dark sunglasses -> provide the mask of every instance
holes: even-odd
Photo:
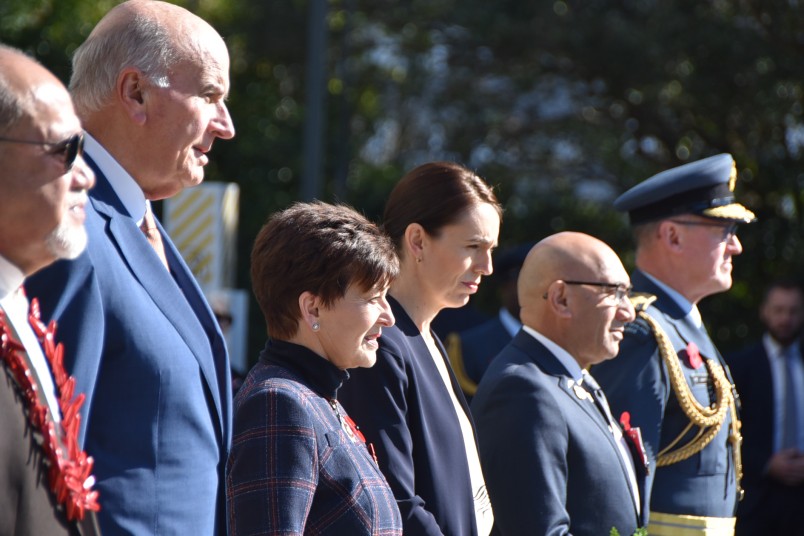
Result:
[[[68,138],[59,142],[43,142],[8,138],[0,137],[0,142],[6,142],[45,146],[47,150],[53,154],[64,154],[65,173],[71,170],[78,156],[83,154],[84,137],[83,132],[79,132]]]

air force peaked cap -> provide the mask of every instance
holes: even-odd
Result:
[[[754,213],[735,201],[734,192],[737,175],[735,162],[730,154],[724,153],[669,169],[653,176],[628,190],[615,200],[614,207],[619,211],[628,213],[632,225],[644,223],[682,214],[694,214],[713,219],[747,223],[756,220]]]

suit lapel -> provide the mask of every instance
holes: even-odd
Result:
[[[430,355],[430,350],[418,329],[399,302],[389,295],[388,300],[395,318],[397,327],[409,337],[410,344],[415,347],[413,355]],[[426,370],[423,377],[432,382],[436,382],[444,388],[433,388],[431,392],[439,393],[443,407],[453,407],[453,403],[449,393],[441,378],[441,374],[433,359],[416,360],[418,365]],[[431,332],[440,353],[439,358],[444,361],[449,378],[451,387],[458,401],[470,422],[473,423],[470,411],[459,385],[446,356],[446,351],[438,338]]]
[[[133,218],[127,212],[103,174],[92,161],[88,160],[96,175],[96,187],[91,193],[92,202],[98,213],[108,221],[108,235],[135,277],[181,337],[196,359],[207,383],[218,414],[222,437],[226,438],[225,422],[221,398],[220,374],[213,361],[213,346],[220,335],[214,326],[214,333],[210,334],[203,324],[206,316],[212,323],[212,314],[205,302],[186,265],[158,222],[159,230],[162,234],[170,267],[176,278],[167,271]]]
[[[580,386],[570,377],[569,373],[557,358],[537,340],[523,330],[519,331],[513,343],[527,355],[546,373],[554,377],[559,388],[566,396],[592,419],[600,430],[608,439],[613,448],[617,448],[606,420],[595,404],[590,394]]]
[[[546,373],[554,377],[560,391],[564,393],[569,399],[586,413],[605,437],[614,451],[628,488],[632,494],[632,503],[634,507],[634,515],[637,516],[637,499],[632,490],[628,471],[613,434],[609,427],[607,420],[598,408],[590,394],[570,377],[569,373],[557,358],[543,345],[524,330],[520,330],[512,343],[528,356]],[[640,480],[645,480],[638,478],[638,489]],[[640,494],[645,493],[640,489]]]

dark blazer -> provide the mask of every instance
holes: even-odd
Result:
[[[760,341],[734,354],[727,357],[742,404],[741,420],[744,440],[743,445],[743,460],[746,495],[745,501],[749,503],[756,500],[755,494],[750,491],[761,483],[765,467],[773,453],[776,413],[772,375],[767,353],[763,343]]]
[[[45,535],[52,536],[67,535],[76,536],[80,534],[78,524],[67,520],[63,506],[58,504],[50,486],[48,475],[50,465],[44,450],[44,441],[38,428],[33,427],[29,418],[30,406],[6,359],[11,347],[5,340],[0,350],[0,432],[0,518],[0,536],[15,536]],[[29,377],[36,387],[39,403],[46,407],[41,381],[26,351],[19,351],[15,353],[31,373]],[[84,511],[84,534],[95,534],[94,512]],[[0,332],[18,341],[18,337],[0,312]],[[46,420],[53,422],[49,411]],[[61,430],[60,425],[55,425],[55,430]]]
[[[49,487],[46,460],[40,440],[32,434],[33,429],[26,415],[26,407],[19,389],[5,365],[0,359],[0,443],[0,526],[0,534],[7,536],[46,535],[77,535],[75,527],[68,523],[62,511],[58,509]]]
[[[306,348],[289,342],[273,341],[267,344],[258,364],[250,371],[235,400],[233,445],[227,466],[227,505],[230,536],[259,534],[263,535],[314,534],[341,536],[402,536],[402,522],[393,493],[364,443],[354,434],[347,434],[346,412],[337,402],[337,391],[349,375]]]
[[[581,399],[571,386],[574,382],[568,372],[554,355],[530,334],[521,330],[492,363],[482,381],[471,406],[476,420],[482,464],[495,516],[496,535],[566,534],[596,536],[608,534],[613,526],[623,535],[631,535],[639,525],[639,518],[629,482],[627,469],[605,419],[591,398]]]
[[[659,354],[656,341],[645,321],[638,318],[627,326],[618,356],[591,369],[606,394],[614,414],[618,416],[624,411],[630,412],[632,425],[641,428],[651,468],[646,484],[651,511],[673,514],[722,517],[734,517],[737,502],[735,472],[731,445],[728,440],[732,415],[729,411],[720,431],[703,450],[687,459],[665,467],[655,467],[656,454],[672,442],[689,424],[670,385],[666,368]],[[688,343],[696,343],[701,357],[726,365],[705,330],[697,328],[669,296],[637,270],[631,278],[635,291],[653,294],[658,298],[648,309],[648,313],[662,325],[679,357],[684,375],[694,397],[706,407],[715,401],[709,390],[710,379],[706,367],[693,368],[685,357]],[[679,445],[686,444],[698,429],[694,427]]]
[[[164,266],[99,169],[88,159],[98,179],[86,209],[86,227],[89,237],[88,249],[76,261],[61,261],[33,276],[26,285],[30,294],[41,298],[43,318],[55,318],[59,324],[59,337],[68,349],[65,360],[68,371],[76,377],[77,387],[88,395],[82,410],[85,448],[95,459],[97,486],[102,498],[101,528],[110,534],[190,534],[205,535],[224,534],[224,467],[231,434],[231,385],[228,359],[221,332],[194,278],[160,224],[171,273]]]
[[[775,396],[770,363],[764,344],[760,341],[734,354],[726,356],[742,403],[741,415],[743,442],[743,459],[745,499],[738,505],[738,534],[760,534],[770,529],[764,518],[772,518],[773,522],[782,523],[785,517],[790,517],[791,525],[780,527],[779,534],[804,534],[804,522],[799,511],[790,511],[791,505],[804,505],[804,485],[789,487],[768,477],[765,469],[774,452],[774,442],[776,417]]]
[[[460,536],[476,536],[477,532],[468,465],[460,426],[449,394],[416,326],[398,302],[388,296],[396,322],[394,327],[383,330],[375,366],[368,369],[352,369],[350,381],[341,389],[340,400],[376,449],[380,465],[393,490],[401,512],[406,536],[433,535]],[[455,377],[451,374],[452,388],[468,415],[468,410]],[[443,357],[447,355],[438,342]]]

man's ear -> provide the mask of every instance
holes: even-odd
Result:
[[[146,102],[146,93],[150,87],[147,86],[148,82],[145,76],[139,69],[132,67],[127,67],[119,74],[115,88],[115,97],[121,105],[129,117],[131,121],[139,125],[143,125],[146,121],[147,117]]]
[[[320,299],[308,290],[300,294],[298,301],[301,315],[301,322],[307,325],[311,330],[313,325],[319,321],[319,317]]]
[[[682,246],[682,236],[680,232],[680,226],[669,220],[665,220],[659,224],[658,229],[659,239],[664,246],[672,250],[679,250]]]
[[[568,286],[562,280],[556,280],[551,283],[545,294],[548,307],[558,316],[564,318],[568,318],[572,316],[572,312],[569,303],[567,291]]]

